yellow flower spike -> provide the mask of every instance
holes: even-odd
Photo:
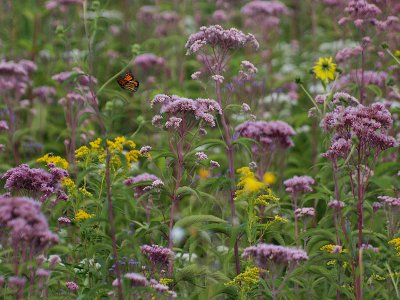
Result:
[[[260,281],[260,269],[256,267],[251,268],[247,267],[245,271],[236,276],[232,281],[225,283],[225,286],[235,286],[243,290],[248,291],[256,287]]]
[[[136,145],[133,141],[129,140],[127,142],[126,140],[126,145],[132,149],[135,149],[136,147]]]
[[[89,144],[91,148],[91,150],[96,151],[100,150],[101,148],[101,144],[102,140],[101,138],[97,138],[97,139],[89,143]]]
[[[394,246],[394,247],[397,252],[397,254],[395,255],[400,256],[400,237],[398,238],[396,238],[389,241],[388,244]]]
[[[94,217],[94,214],[90,214],[85,211],[81,209],[80,209],[76,212],[74,220],[78,222],[85,220],[92,219],[90,218]]]
[[[329,265],[336,265],[337,261],[335,260],[330,260],[326,263],[329,267]]]
[[[348,251],[347,249],[343,249],[343,247],[338,245],[330,244],[328,244],[321,247],[320,250],[324,251],[328,253],[348,253]]]
[[[318,62],[316,62],[313,69],[315,74],[316,78],[326,82],[333,81],[335,77],[336,69],[336,64],[332,62],[332,57],[328,57],[324,58],[319,58]]]
[[[263,176],[263,182],[269,185],[272,185],[276,183],[276,179],[277,180],[275,175],[271,172],[266,172]]]
[[[59,156],[49,155],[50,154],[45,154],[45,155],[37,159],[37,162],[42,162],[47,164],[51,163],[55,165],[57,167],[67,170],[69,165],[67,161],[63,158]]]
[[[263,188],[264,186],[264,184],[256,179],[257,178],[248,177],[250,178],[245,178],[244,181],[243,189],[247,192],[256,192]]]
[[[74,190],[76,187],[76,186],[74,182],[71,178],[67,177],[63,177],[61,180],[61,185],[66,188],[70,191]]]
[[[278,215],[275,215],[274,218],[273,222],[275,222],[288,223],[288,220]]]
[[[76,159],[78,159],[85,158],[90,152],[89,148],[86,146],[82,146],[75,151],[75,155]]]
[[[82,187],[78,189],[80,193],[84,196],[88,197],[92,197],[93,196],[92,193],[91,193],[88,191],[87,190],[85,187]]]
[[[140,155],[140,151],[138,150],[130,150],[125,156],[127,160],[129,166],[132,162],[137,162]]]
[[[168,286],[168,285],[173,283],[173,279],[167,278],[161,278],[159,281],[160,283],[166,286]]]

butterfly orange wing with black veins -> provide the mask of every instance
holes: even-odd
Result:
[[[131,72],[127,72],[124,76],[118,79],[117,81],[121,88],[125,89],[132,92],[133,94],[138,90],[139,86],[139,81],[137,81],[134,77]]]

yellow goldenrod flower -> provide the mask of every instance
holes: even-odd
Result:
[[[102,140],[101,138],[97,138],[97,139],[89,143],[90,147],[91,145],[91,150],[94,151],[99,151],[101,148],[101,144]]]
[[[246,178],[242,181],[244,182],[243,187],[243,189],[247,192],[256,192],[263,188],[264,186],[264,184],[256,179],[257,178]]]
[[[327,82],[334,80],[336,71],[336,64],[332,62],[332,57],[329,57],[325,58],[319,58],[318,62],[316,62],[314,68],[313,68],[316,78],[321,80]]]
[[[256,198],[255,204],[258,205],[265,205],[265,206],[269,205],[269,202],[267,201],[271,201],[275,202],[279,200],[279,198],[275,197],[272,192],[271,189],[267,188],[266,190],[266,194],[261,195]]]
[[[321,247],[320,250],[324,251],[328,253],[347,253],[348,251],[347,249],[343,249],[343,247],[338,245],[330,244],[328,244]]]
[[[129,166],[132,162],[136,163],[137,162],[140,155],[140,151],[138,150],[130,150],[125,156],[127,160]]]
[[[83,220],[87,220],[92,218],[95,215],[91,214],[90,214],[85,211],[81,209],[80,209],[76,212],[74,220],[78,222]]]
[[[209,169],[203,168],[202,168],[198,170],[198,177],[199,175],[200,179],[204,179],[203,180],[208,178],[210,177],[210,173]]]
[[[74,190],[76,186],[74,182],[71,178],[67,177],[63,177],[61,180],[61,184],[63,188],[64,187],[68,189],[69,191]]]
[[[83,193],[81,194],[87,197],[91,197],[92,195],[93,194],[88,191],[87,190],[85,187],[82,187],[78,189],[80,193]]]
[[[159,281],[160,283],[166,286],[170,285],[169,284],[173,283],[173,279],[167,278],[161,278]]]
[[[378,275],[380,274],[375,274],[375,273],[371,275],[372,279],[374,279],[378,281],[382,281],[386,279],[385,277]]]
[[[235,199],[238,199],[242,194],[251,193],[256,193],[261,192],[264,193],[256,198],[255,204],[268,205],[268,200],[275,201],[280,200],[274,196],[271,190],[266,183],[258,180],[253,172],[251,171],[249,167],[243,167],[236,170],[240,175],[240,179],[237,185],[238,189],[235,194],[236,194]]]
[[[85,158],[90,152],[89,148],[86,146],[82,146],[75,151],[75,155],[76,159],[78,159]]]
[[[113,170],[116,170],[121,167],[122,163],[120,157],[117,155],[112,155],[110,161],[110,165]]]
[[[336,265],[337,261],[335,260],[330,260],[326,263],[329,267],[331,265]]]
[[[286,223],[288,222],[288,220],[278,215],[275,215],[274,218],[273,222],[277,222]]]
[[[263,182],[269,185],[272,185],[276,183],[276,176],[271,172],[266,172],[263,176]]]
[[[123,146],[125,145],[126,141],[125,137],[122,136],[114,138],[116,139],[113,140],[115,141],[107,140],[107,144],[111,153],[116,152],[122,152],[123,150]]]
[[[251,268],[247,267],[245,271],[236,276],[232,281],[225,283],[225,286],[234,286],[246,291],[248,291],[257,286],[260,280],[260,269],[256,267]]]
[[[50,154],[45,154],[45,155],[37,159],[37,162],[42,162],[47,164],[51,163],[55,165],[57,167],[67,170],[69,165],[68,166],[68,162],[63,158],[59,156],[49,155]]]
[[[127,142],[126,140],[126,145],[132,149],[135,149],[136,147],[136,145],[133,141],[129,140]]]
[[[393,245],[395,249],[397,252],[397,256],[400,256],[400,237],[398,238],[393,239],[388,242],[389,245]]]

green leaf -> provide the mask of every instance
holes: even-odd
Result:
[[[191,215],[193,216],[188,216],[183,218],[176,222],[175,227],[187,227],[197,223],[203,223],[207,222],[216,223],[226,223],[226,221],[213,215]]]

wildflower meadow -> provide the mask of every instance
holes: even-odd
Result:
[[[0,9],[0,299],[10,300],[191,299],[209,300],[248,299],[296,300],[347,299],[361,300],[400,299],[400,0],[9,0],[1,0]]]

